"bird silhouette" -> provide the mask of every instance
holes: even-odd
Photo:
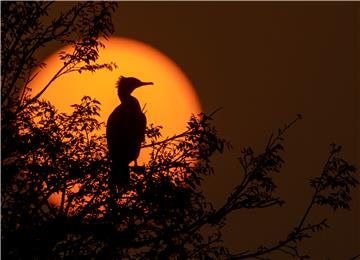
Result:
[[[146,85],[152,85],[152,82],[143,82],[136,78],[132,77],[125,77],[121,76],[117,83],[118,94],[121,104],[115,108],[108,118],[106,131],[108,148],[111,161],[110,184],[110,188],[114,191],[124,189],[129,185],[130,178],[129,163],[135,160],[135,165],[137,165],[136,160],[139,156],[141,145],[145,138],[146,120],[146,116],[142,111],[138,100],[130,94],[137,88]]]

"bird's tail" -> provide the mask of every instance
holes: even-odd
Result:
[[[118,163],[114,162],[116,163],[113,163],[110,176],[110,186],[111,186],[119,191],[123,190],[129,186],[130,180],[130,172],[128,164],[121,163],[123,164]]]

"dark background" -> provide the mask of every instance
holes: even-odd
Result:
[[[219,107],[224,107],[216,116],[215,123],[221,135],[232,142],[235,149],[213,159],[217,174],[206,181],[204,189],[210,200],[217,206],[223,203],[232,188],[242,177],[237,159],[243,146],[251,146],[260,152],[270,135],[285,123],[295,118],[298,112],[305,118],[288,131],[285,144],[285,166],[276,179],[279,186],[278,194],[288,202],[284,206],[260,210],[246,210],[231,215],[224,233],[226,245],[233,249],[254,249],[261,243],[274,243],[285,236],[298,222],[311,196],[308,179],[320,174],[328,154],[331,141],[344,146],[343,156],[360,167],[359,138],[360,106],[359,102],[360,46],[359,40],[360,30],[360,4],[352,3],[246,2],[119,2],[119,8],[114,17],[115,35],[140,40],[160,50],[177,63],[192,82],[199,96],[205,112],[211,112]],[[360,253],[360,193],[359,188],[353,195],[352,211],[315,210],[310,218],[315,221],[326,215],[329,219],[330,229],[315,235],[313,239],[303,242],[302,248],[315,259],[345,259]],[[72,4],[63,2],[56,5],[55,13]],[[54,50],[44,50],[43,57]]]

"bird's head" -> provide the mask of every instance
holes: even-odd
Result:
[[[147,85],[151,85],[154,83],[150,82],[143,82],[136,78],[132,77],[127,77],[121,76],[117,82],[118,93],[120,100],[122,100],[128,96],[132,95],[131,94],[136,88]]]

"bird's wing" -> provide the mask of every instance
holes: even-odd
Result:
[[[110,155],[113,160],[119,160],[129,162],[136,159],[139,155],[141,144],[145,139],[146,119],[145,115],[139,110],[137,112],[133,111],[128,111],[120,105],[119,107],[115,109],[109,117],[107,124],[107,139],[109,151]]]

